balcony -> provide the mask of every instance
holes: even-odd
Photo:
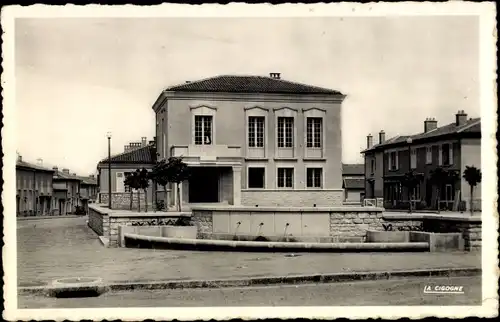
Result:
[[[240,146],[217,145],[189,145],[187,146],[171,146],[171,155],[175,157],[193,158],[197,158],[201,161],[217,161],[218,158],[242,158],[242,152]]]

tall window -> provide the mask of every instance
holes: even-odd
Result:
[[[281,188],[293,188],[293,179],[294,169],[292,168],[278,168],[278,181],[278,187]]]
[[[307,187],[310,188],[321,188],[322,186],[322,168],[307,168]]]
[[[308,117],[307,120],[306,133],[306,137],[307,147],[310,148],[321,148],[322,144],[322,118],[318,117]]]
[[[212,145],[212,116],[207,116],[205,115],[201,116],[197,115],[195,118],[195,145]]]
[[[420,200],[420,184],[418,184],[413,188],[412,197],[411,195],[412,199],[412,200],[416,200],[416,201]]]
[[[248,170],[248,181],[247,179],[249,189],[256,188],[261,188],[259,189],[265,188],[265,168],[263,167],[249,167]]]
[[[410,164],[412,169],[415,169],[417,166],[417,149],[413,148],[412,150],[411,148],[410,159]]]
[[[390,152],[388,156],[389,170],[397,170],[398,160],[398,156],[397,152]]]
[[[278,131],[277,135],[278,139],[278,147],[281,148],[292,148],[293,146],[294,119],[293,117],[278,117],[278,126],[277,131]]]
[[[371,161],[371,174],[374,174],[376,168],[375,167],[375,161],[373,158]]]
[[[426,164],[432,164],[432,146],[428,146],[427,148],[426,146]]]
[[[441,148],[442,162],[443,165],[451,165],[453,156],[452,157],[453,149],[452,151],[453,147],[452,144],[443,144]]]
[[[260,147],[258,148],[264,147],[264,122],[265,118],[262,116],[250,116],[248,120],[248,143],[249,147]]]

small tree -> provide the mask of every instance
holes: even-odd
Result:
[[[164,190],[164,203],[166,207],[167,205],[167,190],[166,186],[167,186],[169,182],[168,173],[168,169],[167,171],[168,166],[167,162],[164,160],[160,160],[162,161],[157,162],[153,168],[151,173],[151,177],[157,184],[162,186]]]
[[[138,171],[138,185],[140,190],[141,188],[144,192],[145,200],[145,212],[148,212],[147,193],[147,192],[149,185],[150,175],[147,169],[143,168],[139,170]],[[139,194],[139,198],[140,200],[140,196]]]
[[[180,188],[179,184],[188,179],[189,179],[190,174],[188,166],[183,162],[182,158],[178,157],[170,157],[166,165],[165,174],[166,181],[171,182],[176,184],[177,198],[178,211],[181,212],[180,192]]]
[[[137,171],[131,173],[127,173],[125,179],[124,184],[130,188],[130,210],[132,210],[133,204],[133,190],[135,189],[139,189],[139,176]],[[140,203],[139,205],[139,212],[140,210]]]
[[[412,170],[404,174],[401,184],[408,189],[409,211],[409,213],[412,213],[412,200],[414,196],[413,193],[414,190],[422,180],[422,175]]]
[[[482,180],[482,175],[481,170],[473,166],[466,166],[466,168],[463,173],[463,177],[468,183],[470,187],[470,212],[472,217],[474,210],[473,206],[473,202],[474,198],[473,199],[474,187],[476,187]]]

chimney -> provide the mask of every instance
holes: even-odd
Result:
[[[456,126],[461,126],[465,124],[466,124],[467,120],[467,114],[463,111],[465,110],[459,110],[456,115]]]
[[[56,172],[58,172],[58,167],[56,166],[55,165],[52,169]]]
[[[367,149],[370,149],[373,145],[373,137],[370,133],[367,137]]]
[[[430,131],[435,130],[437,127],[437,121],[434,119],[436,118],[426,118],[426,120],[424,122],[424,133],[426,133]]]
[[[18,153],[17,160],[18,162],[22,162],[22,156],[19,154]]]
[[[38,160],[37,158],[37,165],[42,166],[43,166],[43,159],[39,158]]]
[[[381,144],[385,142],[385,134],[384,130],[381,130],[379,133],[379,144]]]
[[[92,174],[88,176],[91,178],[95,178],[94,174]]]
[[[62,171],[64,172],[62,173],[69,174],[69,169],[64,168]]]
[[[147,144],[147,137],[142,137],[141,140],[141,147],[145,147]]]
[[[77,176],[77,174],[76,173],[72,173],[73,176]]]
[[[271,78],[276,79],[280,79],[280,73],[271,73],[269,74]]]
[[[124,145],[124,152],[128,152],[129,148],[129,145]]]

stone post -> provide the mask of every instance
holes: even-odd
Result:
[[[242,167],[240,166],[234,166],[232,167],[233,173],[233,205],[237,206],[241,205],[241,171]]]

